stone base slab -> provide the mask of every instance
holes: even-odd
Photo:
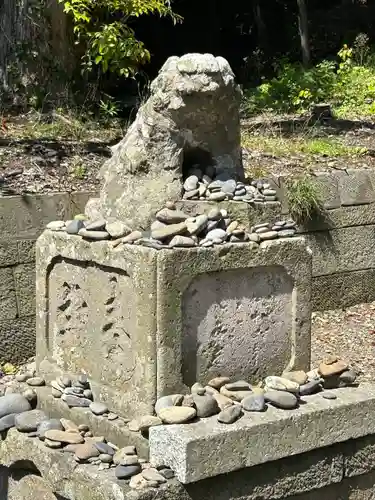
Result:
[[[155,427],[150,429],[150,460],[153,465],[165,464],[172,468],[181,482],[187,484],[225,473],[294,455],[300,454],[314,449],[361,437],[375,432],[375,421],[372,417],[375,407],[375,385],[364,385],[357,388],[336,389],[337,400],[324,400],[321,394],[310,396],[305,398],[307,404],[301,404],[297,410],[281,410],[271,407],[264,413],[247,413],[238,421],[231,425],[219,424],[215,416],[196,423]]]
[[[51,394],[51,387],[42,387],[36,389],[38,394],[38,407],[46,412],[52,418],[65,418],[74,421],[77,425],[84,424],[88,425],[93,433],[98,436],[105,436],[108,441],[115,443],[120,447],[131,445],[136,446],[138,455],[142,458],[148,459],[149,454],[148,441],[140,432],[131,432],[126,425],[118,420],[109,421],[106,417],[94,415],[88,408],[69,408],[62,400],[54,398]]]
[[[375,493],[375,436],[372,435],[293,456],[185,485],[171,479],[168,484],[158,489],[149,489],[141,491],[131,490],[125,481],[120,482],[115,479],[113,469],[100,471],[93,465],[78,465],[70,454],[47,448],[38,439],[29,438],[13,429],[0,437],[0,498],[11,500],[26,500],[38,498],[40,500],[252,500],[373,500]]]

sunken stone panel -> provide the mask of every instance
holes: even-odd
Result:
[[[201,275],[193,281],[183,295],[182,305],[183,327],[183,371],[185,384],[192,385],[196,380],[207,381],[224,373],[229,377],[251,379],[262,377],[270,373],[281,373],[285,368],[285,361],[292,359],[292,340],[290,334],[290,327],[292,320],[292,304],[293,280],[282,267],[272,266],[232,270]],[[269,363],[272,358],[272,369]]]

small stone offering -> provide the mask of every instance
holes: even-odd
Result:
[[[159,415],[164,424],[180,424],[188,422],[195,418],[197,413],[195,409],[190,407],[175,406],[173,407],[162,408],[159,412]]]
[[[264,395],[265,401],[269,402],[269,403],[277,408],[284,409],[292,409],[297,408],[298,404],[298,400],[296,396],[290,392],[279,390],[275,390],[271,389],[266,391]]]
[[[242,410],[240,405],[231,405],[233,406],[229,406],[220,412],[217,417],[218,422],[225,424],[230,424],[234,422],[240,418],[242,414]]]

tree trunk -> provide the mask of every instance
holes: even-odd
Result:
[[[309,41],[308,18],[307,13],[306,0],[297,0],[298,10],[299,10],[298,17],[298,21],[300,38],[302,55],[302,60],[304,67],[310,66],[311,60],[310,45]]]

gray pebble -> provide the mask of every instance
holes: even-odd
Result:
[[[298,405],[298,400],[295,395],[285,391],[273,390],[268,390],[264,395],[266,401],[278,408],[285,409],[295,409]]]
[[[206,240],[213,240],[218,239],[218,240],[222,241],[226,240],[228,236],[225,230],[218,228],[217,228],[208,232],[206,236]]]
[[[99,455],[99,458],[102,463],[112,463],[113,459],[113,456],[108,454],[103,453]]]
[[[92,413],[93,413],[96,415],[103,415],[104,413],[108,413],[108,407],[104,403],[98,402],[92,402],[89,407]]]
[[[266,406],[265,402],[265,398],[263,394],[258,394],[254,393],[254,394],[248,396],[242,400],[241,404],[244,410],[248,411],[261,412],[265,410]]]
[[[219,413],[217,417],[218,422],[226,424],[230,424],[234,422],[240,418],[242,414],[242,410],[240,405],[234,405],[226,408]]]
[[[15,417],[15,426],[19,432],[35,432],[40,424],[44,421],[48,419],[47,415],[41,410],[32,410],[25,412],[21,413]]]
[[[101,240],[105,240],[110,238],[110,235],[105,231],[93,230],[89,230],[85,228],[82,228],[78,233],[82,238],[92,240],[96,240],[100,241]]]
[[[106,443],[98,442],[94,442],[94,447],[102,454],[106,454],[112,456],[115,454],[115,450],[109,445]]]
[[[223,201],[227,197],[226,193],[220,191],[218,192],[213,192],[209,195],[208,199],[214,201]]]
[[[228,180],[223,182],[221,188],[222,192],[226,193],[227,194],[233,194],[236,190],[236,188],[237,184],[235,180],[231,179]]]
[[[302,396],[313,394],[320,391],[321,387],[320,380],[312,380],[300,386],[299,390],[299,394]]]
[[[92,403],[92,401],[86,398],[70,395],[63,394],[61,398],[62,400],[66,402],[69,407],[89,407]]]
[[[329,400],[333,400],[337,399],[337,396],[331,392],[326,392],[325,390],[322,394],[322,397],[325,399]]]
[[[84,229],[84,221],[82,220],[72,220],[67,226],[66,228],[66,232],[69,234],[76,235],[83,227]]]
[[[89,231],[99,231],[99,232],[104,230],[106,225],[106,220],[102,219],[100,219],[93,221],[89,221],[85,222],[85,228]]]
[[[20,394],[16,393],[13,393],[0,397],[0,418],[13,413],[20,413],[31,410],[30,404],[27,398]]]
[[[185,191],[189,191],[196,190],[198,186],[198,182],[199,180],[197,176],[195,175],[190,175],[185,181],[183,186],[185,190]]]
[[[1,418],[0,419],[0,432],[2,432],[11,428],[15,426],[15,417],[19,414],[15,413],[11,413],[13,414],[6,415]]]
[[[34,386],[38,387],[39,386],[43,386],[45,385],[45,381],[44,378],[40,377],[34,377],[27,379],[26,383],[30,386]]]
[[[295,235],[296,231],[292,229],[283,229],[278,231],[278,236],[281,238],[287,238],[292,237]]]
[[[267,232],[260,234],[259,233],[260,238],[262,241],[274,239],[278,237],[280,233],[281,232],[273,231],[267,231]]]
[[[116,478],[121,479],[126,479],[131,477],[141,472],[141,466],[139,465],[134,465],[126,466],[118,465],[115,470],[115,474]]]
[[[219,412],[219,408],[217,402],[211,395],[207,394],[203,395],[193,394],[193,398],[196,408],[198,417],[203,418],[211,416],[216,414]]]
[[[49,430],[64,430],[64,428],[60,420],[58,419],[48,419],[43,421],[38,425],[37,429],[38,435],[40,440],[44,440],[45,436],[45,432]]]

